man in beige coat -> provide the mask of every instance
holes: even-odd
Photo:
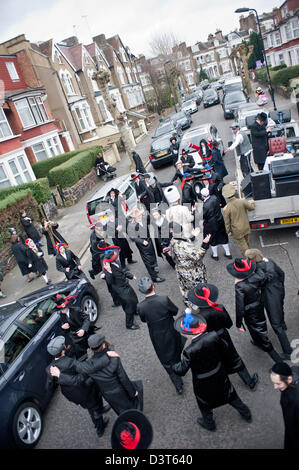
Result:
[[[250,228],[247,211],[255,210],[255,204],[253,200],[239,199],[235,198],[235,188],[230,184],[228,184],[223,187],[222,193],[227,201],[227,205],[224,207],[223,212],[226,230],[229,236],[232,235],[240,250],[244,258],[245,256],[245,251],[250,248],[249,243],[249,238]]]

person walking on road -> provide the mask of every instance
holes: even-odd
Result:
[[[141,158],[139,154],[133,149],[131,149],[132,158],[133,158],[135,164],[136,170],[136,172],[143,174],[146,173],[146,169],[145,169]]]
[[[270,376],[275,390],[281,391],[280,402],[282,410],[285,428],[284,443],[284,448],[289,450],[294,449],[299,450],[299,367],[295,366],[291,368],[286,362],[276,363],[272,368]]]
[[[37,277],[42,276],[47,285],[51,284],[51,280],[47,278],[47,274],[48,266],[44,259],[44,255],[42,250],[36,246],[36,244],[29,238],[25,241],[25,245],[29,248],[28,252],[28,256],[30,264],[29,266],[30,268],[32,264],[33,272],[35,272],[37,276]]]
[[[259,170],[263,170],[265,162],[267,157],[268,145],[268,132],[271,130],[270,127],[267,127],[267,114],[263,112],[258,114],[255,123],[250,127],[251,137],[253,152],[254,160],[257,165]]]
[[[212,158],[210,162],[213,168],[214,172],[218,174],[221,177],[222,181],[224,177],[228,175],[228,172],[226,167],[223,161],[220,150],[219,149],[219,143],[216,141],[213,142],[212,151]]]
[[[27,277],[27,282],[31,282],[34,278],[30,277],[30,273],[34,272],[34,266],[30,263],[29,254],[29,250],[27,246],[22,242],[17,234],[13,234],[11,237],[11,248],[13,255],[14,255],[22,275]]]
[[[26,210],[21,210],[20,213],[20,221],[28,238],[32,239],[35,243],[37,245],[42,245],[42,242],[41,237],[38,231],[34,225],[33,223],[33,219],[28,216],[26,212]]]
[[[166,260],[173,269],[175,269],[175,264],[171,256],[168,251],[168,248],[170,244],[171,234],[169,229],[169,225],[166,218],[162,213],[158,206],[152,209],[151,215],[154,220],[155,232],[155,243],[157,255],[161,257],[165,256]]]
[[[175,327],[180,334],[187,338],[181,361],[173,366],[174,372],[183,377],[191,367],[193,382],[193,388],[197,403],[202,415],[197,420],[198,424],[209,431],[216,431],[216,424],[213,415],[213,409],[228,404],[235,408],[243,419],[248,422],[252,421],[251,413],[248,407],[243,403],[229,379],[223,364],[223,357],[228,347],[226,343],[215,331],[207,332],[207,323],[203,317],[186,310],[186,312],[175,321]]]
[[[68,280],[75,278],[79,278],[85,276],[83,272],[80,260],[71,250],[65,249],[65,245],[62,243],[56,244],[56,249],[58,253],[56,257],[56,268],[58,272],[63,272]]]
[[[178,159],[179,149],[179,145],[177,142],[177,141],[176,137],[172,136],[170,139],[170,144],[171,142],[169,149],[172,155],[173,160],[173,164],[175,165]]]
[[[250,249],[245,252],[246,257],[254,260],[262,271],[270,277],[262,288],[264,299],[265,309],[271,325],[281,345],[283,351],[282,358],[286,360],[290,360],[290,356],[293,350],[291,346],[285,330],[287,329],[284,318],[285,316],[284,309],[285,287],[284,288],[285,275],[284,271],[271,259],[264,258],[259,249]]]
[[[138,282],[139,291],[145,295],[145,299],[137,305],[137,312],[142,322],[147,323],[150,337],[156,353],[162,365],[168,374],[176,389],[177,393],[181,395],[183,392],[183,381],[172,369],[172,365],[179,361],[183,347],[182,339],[179,333],[175,330],[173,325],[174,321],[173,318],[179,310],[167,296],[160,296],[156,294],[155,286],[151,279],[147,277],[142,277]]]
[[[228,235],[233,237],[240,250],[243,257],[245,254],[246,250],[250,248],[249,243],[250,226],[247,211],[251,211],[255,209],[255,204],[253,200],[239,199],[235,198],[235,188],[230,184],[228,184],[223,187],[223,195],[227,201],[227,205],[223,209],[223,213],[226,231]]]
[[[170,206],[165,212],[166,218],[169,223],[175,223],[181,226],[183,231],[186,238],[192,238],[193,223],[194,219],[194,215],[190,211],[187,206],[183,206],[181,203],[181,199],[180,194],[176,187],[173,185],[166,188],[165,192],[165,196]]]
[[[218,296],[218,289],[214,284],[200,283],[188,292],[188,299],[192,305],[192,309],[196,311],[198,308],[200,314],[205,320],[207,323],[207,331],[216,331],[219,336],[227,343],[228,347],[223,356],[223,365],[228,375],[237,373],[245,384],[252,390],[254,390],[258,382],[258,374],[254,372],[253,376],[250,376],[249,372],[242,359],[238,353],[233,343],[228,330],[233,326],[233,323],[230,316],[225,307],[221,304],[216,303]]]
[[[246,133],[241,131],[238,123],[234,123],[230,126],[234,135],[234,140],[231,146],[224,150],[224,155],[233,150],[236,149],[239,156],[240,167],[244,178],[250,173],[253,172],[253,169],[250,162],[252,147],[249,139]]]
[[[251,343],[268,353],[274,362],[280,362],[282,359],[273,346],[268,337],[266,320],[264,312],[264,303],[261,288],[267,279],[261,270],[256,271],[256,263],[252,260],[236,258],[234,262],[227,265],[226,269],[235,279],[235,293],[236,315],[236,326],[242,334],[246,329],[243,323],[245,323],[252,339]]]
[[[108,417],[102,415],[111,409],[110,405],[104,406],[102,397],[100,395],[94,382],[82,374],[77,374],[74,367],[74,359],[67,357],[66,352],[65,338],[62,336],[57,336],[49,342],[47,349],[48,353],[53,356],[53,360],[50,365],[46,368],[47,377],[46,386],[46,390],[54,390],[56,383],[60,386],[61,391],[67,400],[87,410],[95,427],[98,437],[102,437],[109,421]],[[50,372],[52,369],[52,375]]]

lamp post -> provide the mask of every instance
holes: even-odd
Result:
[[[266,67],[269,85],[269,91],[273,104],[275,112],[277,110],[275,101],[274,96],[274,88],[273,90],[270,74],[266,56],[264,46],[263,38],[262,36],[260,24],[257,11],[253,8],[249,8],[245,7],[243,8],[239,8],[235,10],[235,13],[242,13],[250,11],[254,11],[255,13],[256,18],[260,37],[261,37],[261,41],[263,54]]]
[[[166,66],[166,64],[173,62],[170,59],[168,60],[163,64],[164,66],[165,73],[169,88],[170,92],[170,96],[172,99],[172,95],[173,96],[170,82],[169,77],[167,73]],[[175,102],[174,105],[175,111],[177,114],[177,110]]]

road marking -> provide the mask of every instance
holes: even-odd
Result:
[[[266,247],[270,247],[283,245],[288,244],[288,242],[284,242],[271,244],[266,245],[264,244],[262,236],[260,235],[259,237],[261,245],[262,248]]]

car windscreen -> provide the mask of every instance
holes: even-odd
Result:
[[[157,128],[156,131],[155,136],[157,137],[166,133],[173,131],[173,127],[171,123],[170,123],[163,126]]]
[[[205,90],[203,97],[204,98],[215,97],[213,96],[217,95],[217,93],[214,89],[210,89],[206,91]]]
[[[245,98],[243,94],[241,93],[232,93],[225,97],[224,102],[226,105],[231,104],[232,104],[245,101]]]
[[[224,91],[225,93],[229,92],[233,90],[241,90],[242,88],[242,84],[240,83],[234,83],[226,85],[225,84]]]
[[[191,106],[189,105],[193,104],[193,101],[191,100],[187,101],[185,101],[182,105],[182,107]]]
[[[167,138],[162,139],[158,139],[158,140],[153,142],[152,144],[152,148],[154,152],[159,150],[169,148],[170,144],[170,140],[168,136]]]
[[[180,149],[180,155],[183,149],[190,151],[188,152],[192,152],[196,151],[196,150],[189,147],[189,142],[190,142],[195,145],[199,146],[202,139],[206,139],[207,141],[207,133],[204,133],[200,134],[190,137],[186,140],[183,139],[181,142]]]
[[[186,118],[186,116],[184,112],[181,112],[176,114],[171,118],[175,121]]]

